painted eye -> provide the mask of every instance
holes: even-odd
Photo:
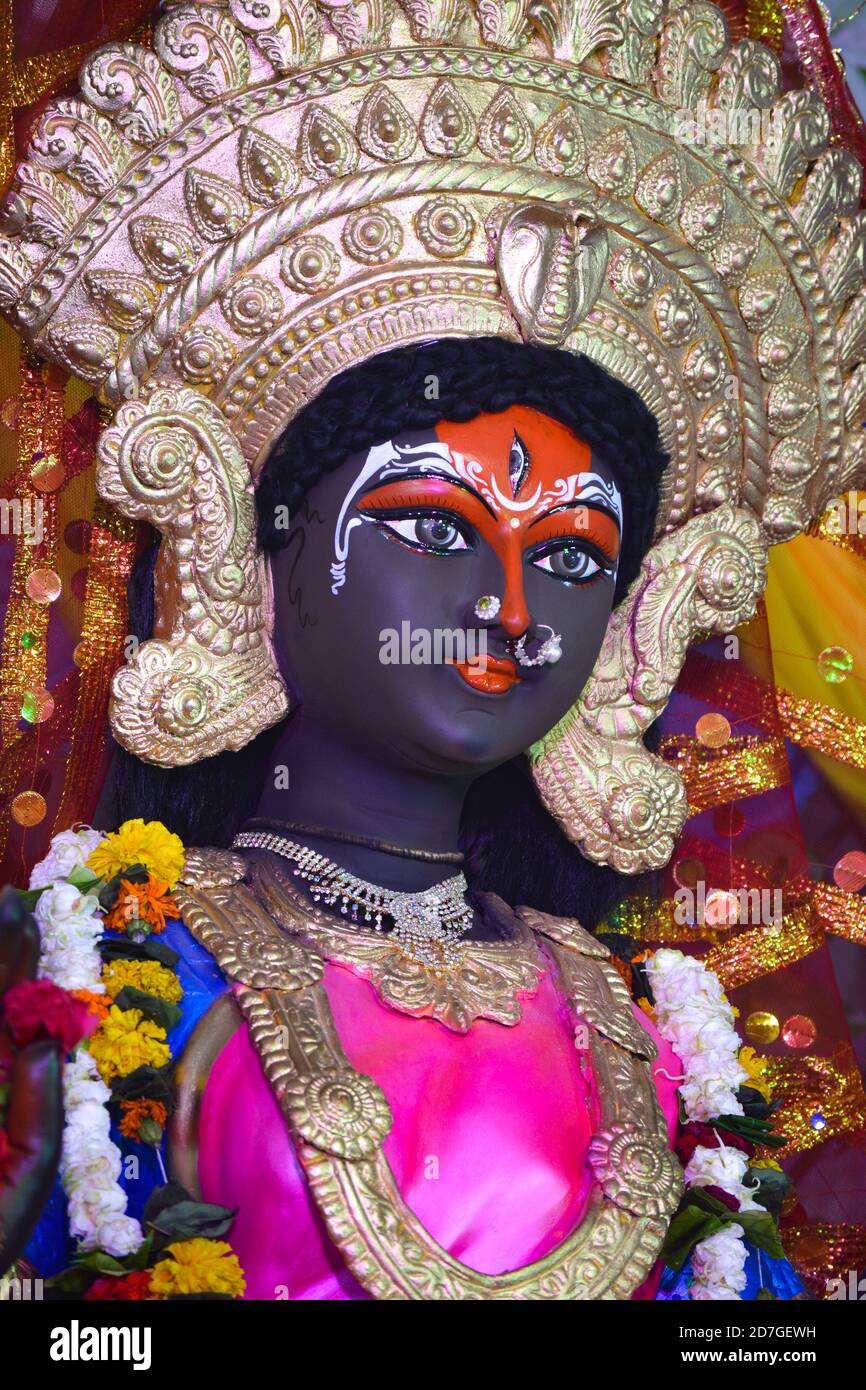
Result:
[[[409,518],[391,520],[386,524],[386,528],[412,547],[429,552],[444,553],[468,550],[470,546],[462,529],[447,517],[440,514],[433,513]]]
[[[574,583],[584,583],[602,573],[609,573],[584,550],[575,546],[566,546],[559,549],[553,550],[532,561],[534,566],[563,580]]]

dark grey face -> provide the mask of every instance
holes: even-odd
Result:
[[[548,731],[573,704],[594,666],[612,609],[622,516],[614,474],[567,428],[533,410],[515,407],[498,415],[484,415],[464,426],[442,421],[433,432],[410,434],[348,460],[313,486],[290,526],[288,547],[272,556],[276,647],[283,670],[307,720],[392,764],[430,773],[472,777],[521,753]],[[517,655],[535,655],[550,632],[557,633],[563,655],[554,663],[524,666]],[[475,604],[484,595],[500,601],[497,616],[476,617]]]

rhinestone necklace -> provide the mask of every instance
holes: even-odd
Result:
[[[279,835],[262,831],[244,831],[234,837],[232,848],[259,848],[279,854],[293,862],[292,874],[310,883],[312,899],[329,907],[339,906],[340,913],[353,923],[380,932],[386,928],[382,918],[389,917],[393,923],[392,937],[410,958],[433,969],[450,970],[459,965],[465,952],[463,938],[473,924],[473,910],[465,901],[467,885],[464,875],[460,873],[417,893],[385,889],[353,875],[322,854]]]

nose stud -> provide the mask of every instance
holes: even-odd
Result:
[[[521,665],[531,667],[557,663],[562,656],[561,637],[549,625],[541,624],[538,629],[539,635],[543,628],[551,635],[539,642],[537,637],[530,645],[533,650],[527,651],[525,634],[513,645],[514,656]]]
[[[490,594],[479,597],[474,606],[474,612],[476,617],[482,620],[487,620],[492,621],[498,616],[501,606],[501,600],[495,595]]]

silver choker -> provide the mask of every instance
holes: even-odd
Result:
[[[318,852],[276,834],[264,831],[245,831],[237,835],[231,844],[234,849],[256,848],[272,852],[293,861],[292,873],[309,883],[313,901],[336,908],[354,924],[380,932],[386,928],[382,918],[389,917],[393,923],[392,937],[410,958],[430,968],[450,970],[459,965],[465,950],[463,938],[473,925],[473,909],[464,901],[468,886],[462,872],[419,892],[408,892],[386,889],[359,878]]]

